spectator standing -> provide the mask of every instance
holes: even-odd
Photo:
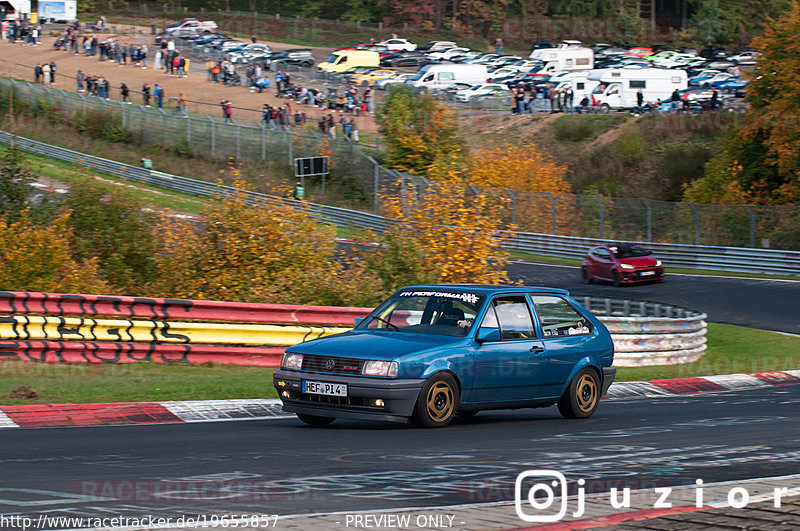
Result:
[[[675,111],[679,110],[681,99],[680,95],[677,89],[675,89],[672,94],[671,97],[671,107],[672,111]]]
[[[156,69],[161,69],[162,53],[161,49],[158,49],[155,55],[154,60],[154,64],[153,68]]]
[[[37,64],[34,68],[34,71],[35,83],[42,83],[43,74],[43,70],[41,65]]]
[[[123,82],[120,87],[122,100],[125,103],[130,104],[129,98],[130,92],[128,86]]]
[[[49,63],[44,63],[41,67],[41,83],[47,83],[49,80],[51,67]]]
[[[188,100],[184,92],[180,92],[179,95],[178,102],[179,110],[183,117],[188,117]]]
[[[222,99],[220,103],[223,117],[224,119],[224,123],[232,123],[232,103],[226,99]]]
[[[80,70],[78,70],[76,77],[77,91],[80,92],[84,92],[83,84],[84,84],[85,77],[84,73]]]
[[[55,62],[51,61],[50,65],[50,70],[49,74],[50,78],[49,80],[50,84],[55,84],[55,79],[57,68],[57,66]]]
[[[157,108],[163,109],[164,90],[159,84],[155,84],[153,91],[153,96],[155,97],[156,103]]]
[[[150,107],[151,90],[148,83],[145,82],[142,87],[142,91],[141,89],[144,104],[146,107]]]
[[[502,56],[503,54],[503,42],[502,38],[498,37],[497,37],[495,41],[496,54]]]

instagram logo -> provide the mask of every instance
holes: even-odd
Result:
[[[565,515],[567,510],[567,481],[565,476],[560,472],[549,470],[531,470],[520,473],[517,477],[515,484],[515,509],[518,516],[522,521],[543,523],[560,521]],[[558,503],[558,512],[552,512],[554,503]],[[523,509],[523,500],[527,500],[527,505]],[[527,508],[531,512],[525,512]]]

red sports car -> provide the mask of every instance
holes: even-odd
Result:
[[[611,281],[616,287],[622,284],[663,280],[663,269],[661,261],[653,257],[650,252],[637,245],[624,243],[593,247],[583,260],[581,269],[583,281],[588,284],[595,279]]]

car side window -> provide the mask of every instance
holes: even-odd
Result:
[[[535,339],[536,335],[529,308],[524,296],[511,296],[494,299],[480,327],[500,329],[501,340]]]
[[[584,335],[592,333],[592,325],[587,319],[563,298],[552,295],[532,295],[534,307],[545,338],[561,336]]]

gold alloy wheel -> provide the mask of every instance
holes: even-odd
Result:
[[[579,409],[583,412],[589,412],[594,408],[597,401],[597,383],[594,375],[590,373],[586,373],[581,376],[576,386],[576,402]]]
[[[450,383],[446,381],[438,381],[430,387],[427,396],[427,411],[430,419],[436,422],[441,422],[447,420],[452,414],[455,406],[454,401],[454,390]]]

